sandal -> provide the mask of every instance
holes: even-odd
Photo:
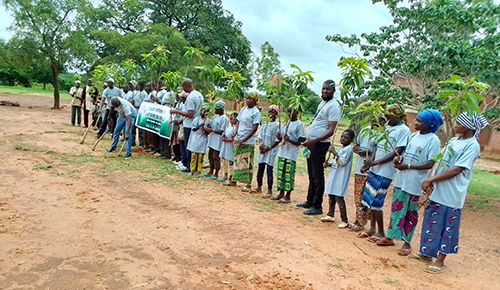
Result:
[[[287,199],[282,198],[280,199],[276,202],[283,204],[287,204],[291,203],[291,200],[287,200]]]
[[[424,262],[428,262],[432,261],[432,258],[430,258],[423,256],[419,254],[412,254],[414,255],[409,255],[408,258],[411,259],[412,259]]]
[[[202,174],[201,177],[209,178],[213,177],[207,173],[204,174]]]
[[[380,239],[375,243],[379,246],[393,246],[395,245],[393,240],[389,238],[384,238]]]
[[[446,267],[440,267],[432,265],[431,265],[423,271],[432,274],[439,274],[445,272]]]
[[[357,238],[368,238],[372,236],[372,235],[369,234],[365,232],[362,232],[357,234]]]
[[[352,224],[350,227],[350,231],[355,232],[359,232],[363,230],[365,228],[362,226]]]
[[[402,248],[398,250],[398,255],[403,256],[409,256],[411,252],[411,249],[402,249]]]
[[[382,239],[376,236],[371,236],[367,238],[367,241],[373,243],[377,243]]]
[[[213,180],[217,181],[218,179],[218,178],[214,176],[213,176],[208,177],[212,180]]]

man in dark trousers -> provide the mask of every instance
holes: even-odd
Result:
[[[313,120],[308,130],[306,140],[302,145],[311,152],[307,160],[307,164],[309,179],[309,185],[307,199],[306,203],[298,204],[297,206],[307,209],[303,214],[310,215],[319,215],[323,213],[322,209],[323,197],[325,186],[324,169],[323,164],[324,164],[327,152],[331,143],[330,138],[333,135],[341,116],[341,110],[340,106],[334,97],[335,89],[335,82],[332,80],[327,80],[323,83],[321,95],[323,100],[319,105]]]

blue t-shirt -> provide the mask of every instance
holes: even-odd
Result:
[[[252,130],[254,125],[257,125],[261,123],[261,114],[259,110],[255,107],[249,108],[244,106],[241,110],[237,118],[238,122],[239,122],[236,136],[235,137],[235,141],[243,140]],[[242,144],[249,145],[255,145],[255,134]]]
[[[202,94],[197,91],[193,90],[188,96],[186,99],[185,104],[185,108],[186,112],[191,111],[195,112],[194,113],[193,118],[185,118],[184,122],[183,124],[185,128],[196,128],[194,127],[196,126],[192,125],[194,118],[198,117],[204,104],[204,100]]]
[[[396,126],[387,126],[386,129],[390,131],[389,136],[389,143],[395,148],[402,147],[406,147],[409,141],[409,137],[411,136],[411,131],[405,124],[401,124]],[[389,179],[393,180],[396,174],[396,170],[393,165],[392,161],[379,165],[374,166],[369,170],[373,173],[383,177]],[[393,153],[393,149],[387,143],[387,151],[386,148],[386,142],[388,142],[384,140],[377,144],[377,149],[375,153],[375,160],[379,160],[383,158],[388,155]]]
[[[462,172],[456,176],[450,179],[434,183],[434,190],[429,199],[435,202],[451,208],[462,209],[464,205],[468,186],[470,182],[474,163],[479,156],[480,152],[480,146],[475,138],[464,139],[452,138],[449,142],[445,153],[441,162],[442,167],[438,167],[436,174],[440,174],[444,171],[453,167],[461,167],[465,169]]]
[[[336,160],[332,160],[331,165],[331,170],[327,182],[325,186],[325,194],[333,195],[342,197],[346,197],[348,195],[348,191],[350,176],[352,168],[353,153],[353,149],[351,145],[339,148],[337,151],[337,157],[341,164],[337,164]]]
[[[224,114],[220,115],[218,115],[214,116],[212,120],[210,121],[211,127],[214,131],[222,131],[224,132],[226,128],[229,124],[229,120],[227,116]],[[212,132],[208,137],[208,142],[207,146],[212,149],[218,151],[220,151],[222,143],[222,135],[214,132]]]
[[[193,153],[199,153],[204,154],[206,153],[206,149],[208,137],[206,133],[203,129],[203,127],[201,127],[196,131],[191,131],[191,134],[188,142],[187,149]],[[203,124],[205,125],[208,123],[199,116],[198,116],[193,120],[192,125],[192,129],[196,129],[199,126]]]
[[[363,136],[364,135],[366,131],[371,130],[371,126],[366,126],[368,127],[363,128],[358,134],[356,138],[356,142],[359,147],[361,151],[367,151],[375,152],[377,145],[376,147],[376,143],[374,140],[370,140],[370,136],[369,135]],[[364,160],[365,162],[366,158],[358,155],[356,163],[355,172],[356,175],[368,176],[368,173],[361,173],[361,170],[364,165]]]
[[[112,89],[110,88],[106,88],[103,92],[102,97],[106,99],[107,103],[107,105],[106,109],[111,109],[111,99],[114,97],[123,97],[122,92],[121,90],[115,87]]]
[[[421,163],[429,161],[439,154],[440,150],[440,143],[439,139],[436,135],[431,133],[425,134],[415,133],[410,139],[410,141],[406,147],[402,163],[411,165],[417,163]],[[421,196],[422,192],[421,188],[423,182],[428,176],[430,170],[416,170],[410,169],[400,171],[396,179],[394,186],[400,188],[404,191],[412,195]]]
[[[279,141],[276,136],[278,134],[280,127],[278,121],[273,121],[275,122],[270,122],[263,125],[260,130],[258,137],[261,143],[266,147],[270,146],[275,143]],[[275,161],[278,149],[278,145],[272,149],[264,154],[258,154],[257,162],[258,164],[265,163],[270,166],[274,166]]]
[[[292,121],[289,125],[286,124],[282,126],[281,131],[283,137],[286,133],[290,140],[298,142],[300,138],[305,138],[305,126],[300,120]],[[279,147],[277,156],[281,158],[287,159],[292,161],[296,161],[300,150],[300,146],[287,142],[285,143],[281,143],[278,147]],[[288,125],[288,132],[287,130]]]

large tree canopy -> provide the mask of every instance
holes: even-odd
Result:
[[[257,89],[261,91],[265,91],[265,88],[268,81],[272,76],[282,75],[284,72],[281,66],[280,58],[278,53],[276,53],[273,46],[267,41],[260,46],[260,57],[255,58],[255,76],[257,83]]]
[[[500,7],[492,0],[447,0],[409,1],[405,4],[400,0],[372,0],[373,4],[381,2],[386,5],[393,18],[393,25],[381,27],[378,32],[344,36],[338,34],[327,36],[328,40],[350,48],[361,58],[366,57],[376,76],[365,84],[372,99],[386,100],[391,99],[405,102],[418,106],[425,100],[431,102],[439,92],[440,86],[434,82],[448,79],[451,74],[476,78],[493,86],[500,86],[500,35],[498,30]],[[397,86],[393,80],[394,75],[407,80],[414,87],[410,90]]]
[[[50,67],[52,72],[52,82],[54,86],[54,108],[59,108],[59,88],[58,77],[61,71],[61,67],[65,64],[70,63],[71,58],[82,60],[92,61],[94,56],[94,48],[88,41],[83,26],[80,22],[81,11],[87,9],[91,3],[85,0],[36,0],[32,1],[24,0],[5,0],[4,5],[14,18],[14,22],[10,28],[15,33],[14,38],[19,42],[19,49],[32,56],[46,59],[50,63]]]

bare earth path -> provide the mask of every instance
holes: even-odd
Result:
[[[21,107],[0,107],[0,256],[0,289],[310,289],[496,289],[500,289],[500,228],[498,215],[472,211],[469,207],[464,210],[462,232],[459,255],[448,257],[448,270],[439,276],[423,273],[426,264],[396,255],[397,247],[380,247],[358,238],[352,232],[338,229],[335,224],[322,224],[317,217],[305,217],[294,205],[280,206],[256,196],[241,193],[237,188],[228,189],[217,183],[183,175],[172,169],[173,165],[150,156],[136,156],[126,160],[104,152],[110,141],[108,136],[94,153],[90,149],[95,140],[92,131],[84,145],[78,145],[84,129],[69,126],[69,109],[50,110],[51,97],[0,95],[0,100],[20,101]],[[300,176],[293,202],[303,201],[307,184],[306,176]],[[348,214],[351,219],[355,213],[350,190]],[[416,252],[420,237],[418,228],[413,245]]]

